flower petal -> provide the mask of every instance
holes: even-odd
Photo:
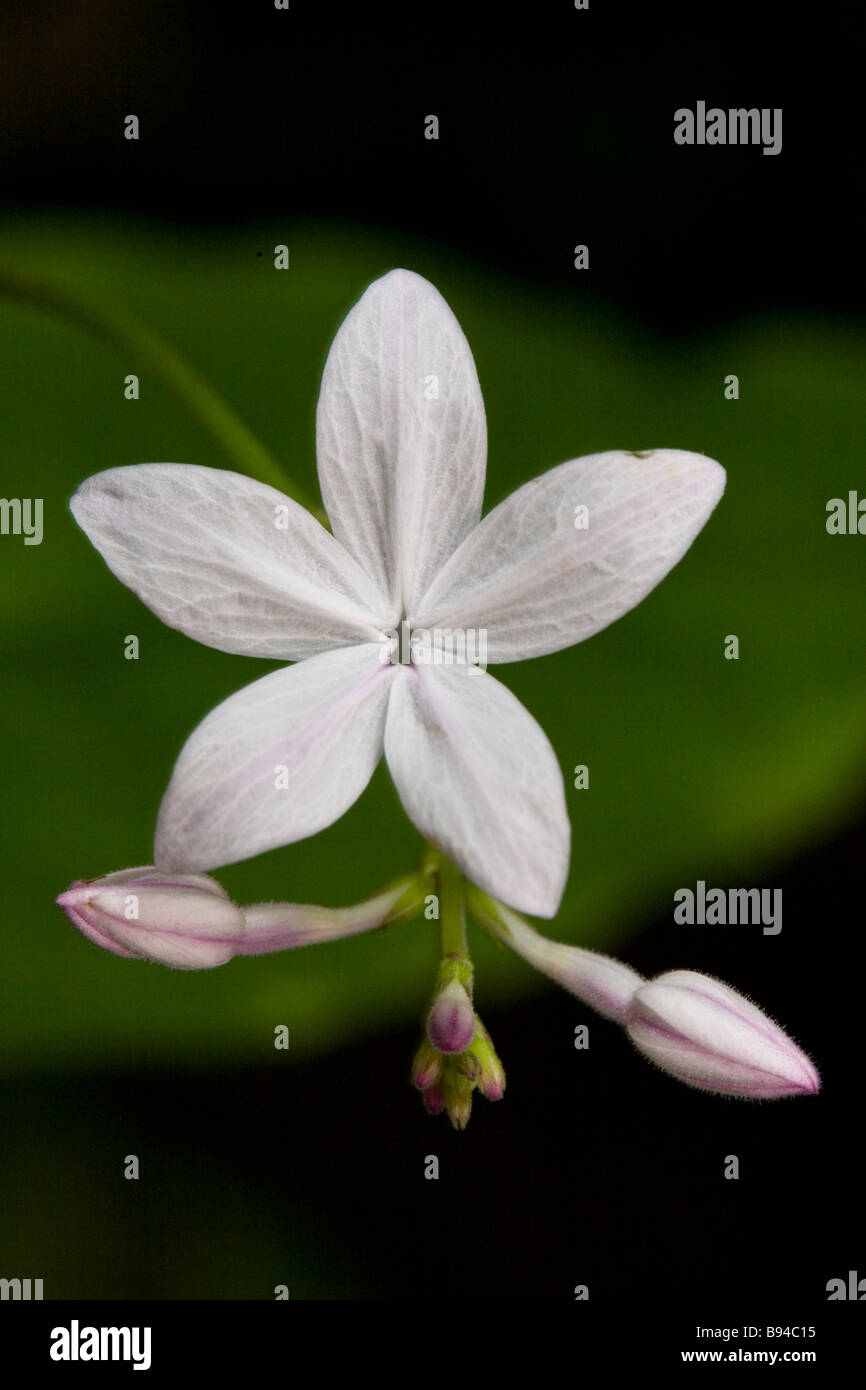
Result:
[[[520,660],[556,651],[591,637],[639,603],[684,554],[722,496],[726,474],[719,464],[703,455],[673,450],[654,450],[641,455],[618,451],[587,456],[562,464],[517,490],[483,519],[436,578],[411,619],[416,626],[487,629],[487,660],[492,663]]]
[[[93,942],[119,955],[143,958],[182,969],[214,968],[231,960],[246,928],[241,910],[232,903],[222,886],[206,875],[167,875],[150,866],[114,872],[88,882],[76,883],[57,899],[72,921]]]
[[[338,646],[373,640],[388,618],[382,601],[354,559],[303,507],[270,486],[233,472],[193,465],[145,464],[109,469],[87,479],[69,502],[73,515],[117,577],[129,586],[162,621],[200,642],[227,652],[294,661]]]
[[[369,644],[323,654],[270,674],[238,692],[212,711],[192,734],[181,752],[160,809],[155,839],[155,862],[164,871],[207,869],[229,864],[312,835],[337,820],[364,790],[381,755],[386,706],[395,667],[381,665],[379,645]]]
[[[683,1082],[705,1090],[746,1097],[767,1098],[818,1093],[821,1081],[812,1062],[774,1021],[738,992],[719,981],[692,971],[670,971],[642,985],[634,994],[627,1030],[633,1042],[644,1055]]]
[[[324,371],[317,415],[317,446],[320,487],[334,533],[392,602],[392,627],[415,606],[433,577],[480,518],[486,463],[486,424],[483,403],[471,352],[457,320],[437,290],[419,275],[396,269],[373,283],[348,315],[334,339]]]
[[[547,737],[518,699],[488,673],[468,667],[397,667],[385,730],[385,755],[406,812],[426,838],[442,849],[477,886],[517,908],[546,918],[555,914],[567,876],[570,832],[560,768]]]

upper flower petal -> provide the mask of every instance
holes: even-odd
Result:
[[[317,446],[320,487],[334,533],[392,601],[391,627],[415,605],[433,577],[480,518],[486,463],[486,419],[473,358],[457,320],[438,291],[418,274],[396,269],[373,283],[348,315],[336,335],[325,366],[317,412]]]
[[[364,790],[381,755],[388,694],[396,667],[381,665],[379,645],[367,644],[322,654],[265,676],[223,702],[199,724],[182,750],[160,808],[155,841],[155,865],[164,870],[208,869],[229,864],[312,835],[336,821]]]
[[[233,472],[193,465],[143,464],[110,469],[88,478],[69,502],[73,515],[111,568],[164,622],[200,642],[230,652],[275,659],[297,660],[337,646],[374,640],[388,617],[374,587],[349,553],[303,507],[270,486]]]
[[[547,736],[516,697],[488,673],[468,667],[405,667],[400,667],[392,689],[385,734],[385,755],[405,810],[421,832],[459,866],[482,889],[518,909],[545,917],[553,916],[559,905],[568,869],[570,831],[560,769]]]
[[[579,458],[560,465],[515,491],[483,519],[439,574],[410,618],[419,627],[485,628],[487,632],[487,658],[491,663],[515,661],[556,651],[590,637],[638,604],[685,553],[724,492],[725,472],[718,463],[702,455],[676,450],[653,450],[643,454],[614,451]]]

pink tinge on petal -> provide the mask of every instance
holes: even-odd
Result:
[[[115,954],[128,958],[139,958],[138,953],[128,949],[117,941],[107,932],[103,930],[81,910],[88,900],[81,895],[78,886],[74,885],[55,900],[62,908],[71,922],[88,939],[94,944]]]
[[[429,1114],[433,1115],[441,1113],[444,1110],[446,1103],[444,1092],[442,1088],[439,1084],[434,1084],[423,1090],[422,1095],[425,1108]]]
[[[427,1033],[431,1043],[439,1052],[451,1054],[464,1052],[472,1041],[475,1031],[475,1017],[473,1007],[465,988],[456,979],[446,986],[435,1000],[427,1019]]]
[[[121,886],[170,889],[174,891],[201,892],[226,900],[228,895],[222,885],[210,875],[199,873],[167,873],[153,866],[140,866],[106,874],[85,883],[75,884],[71,887],[85,886],[92,889]]]
[[[143,958],[180,969],[207,969],[230,961],[243,931],[242,915],[215,881],[202,877],[180,876],[176,882],[152,869],[125,870],[88,883],[78,882],[57,899],[71,920],[92,942],[116,954],[132,958]]]
[[[481,899],[475,908],[489,923],[498,936],[535,968],[549,977],[601,1014],[621,1024],[628,1018],[635,993],[645,982],[639,974],[621,962],[593,951],[551,940],[543,936],[504,904],[498,903],[492,916],[489,908]]]
[[[504,1094],[504,1086],[497,1078],[490,1076],[484,1072],[480,1073],[477,1083],[478,1088],[487,1100],[493,1102],[500,1100]]]
[[[349,908],[335,909],[306,904],[276,903],[253,904],[243,909],[244,933],[236,948],[237,955],[256,955],[281,951],[335,940],[378,928],[399,900],[404,891],[401,886]]]
[[[412,1077],[413,1083],[419,1090],[427,1090],[436,1082],[441,1073],[442,1067],[441,1061],[432,1059],[424,1065],[419,1065],[414,1072]]]
[[[740,994],[720,982],[694,972],[680,971],[661,976],[637,991],[626,1030],[640,1051],[686,1084],[731,1095],[772,1098],[788,1095],[816,1094],[820,1088],[819,1075],[810,1060],[776,1024]]]
[[[404,808],[422,834],[459,866],[468,879],[498,899],[539,916],[553,916],[560,902],[568,869],[570,831],[561,772],[555,754],[542,729],[514,695],[488,673],[459,666],[398,666],[391,694],[385,732],[385,756]]]
[[[604,1016],[621,1023],[628,1018],[635,992],[645,982],[639,974],[623,963],[599,953],[579,948],[563,947],[570,954],[567,960],[560,959],[555,962],[555,967],[547,972],[588,1005]]]
[[[213,869],[303,839],[329,826],[349,808],[365,788],[381,756],[388,696],[397,668],[381,664],[378,643],[331,651],[271,673],[227,699],[204,719],[183,747],[159,811],[154,856],[162,870]]]

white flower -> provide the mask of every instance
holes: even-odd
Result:
[[[479,886],[520,910],[551,917],[559,904],[568,868],[569,828],[560,768],[546,735],[517,699],[491,675],[466,665],[382,664],[384,635],[402,628],[484,630],[489,663],[516,661],[556,651],[591,636],[636,605],[683,555],[724,491],[724,470],[705,456],[679,451],[609,452],[572,460],[527,483],[481,520],[486,461],[486,419],[472,356],[459,325],[435,287],[411,272],[396,269],[372,284],[338,330],[325,367],[317,414],[318,472],[333,535],[299,505],[268,486],[232,472],[170,463],[113,468],[87,480],[71,500],[72,513],[113,570],[166,623],[219,650],[298,663],[267,675],[228,699],[203,720],[182,751],[159,812],[154,860],[162,871],[211,869],[302,839],[333,823],[360,796],[383,752],[404,806],[414,824]]]

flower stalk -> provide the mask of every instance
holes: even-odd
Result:
[[[436,1114],[446,1110],[454,1128],[463,1130],[469,1122],[475,1088],[491,1101],[501,1099],[505,1085],[505,1074],[489,1034],[474,1009],[472,998],[474,973],[466,935],[466,906],[468,885],[460,869],[430,846],[422,862],[424,870],[435,875],[439,891],[440,933],[440,962],[433,999],[426,1021],[426,1035],[413,1061],[412,1083],[421,1090],[427,1113]]]
[[[56,899],[71,921],[90,941],[115,954],[189,970],[214,968],[236,957],[272,953],[330,941],[376,929],[413,917],[423,908],[428,882],[418,872],[402,876],[379,894],[347,908],[330,908],[309,904],[273,902],[240,907],[231,902],[221,885],[209,875],[165,874],[150,865],[75,883]]]
[[[605,955],[542,937],[516,912],[470,885],[467,897],[476,919],[489,933],[599,1013],[623,1026],[634,1046],[646,1058],[687,1086],[732,1097],[767,1099],[818,1093],[821,1080],[812,1062],[774,1021],[743,995],[711,977],[690,971],[672,971],[648,981],[629,967]]]

